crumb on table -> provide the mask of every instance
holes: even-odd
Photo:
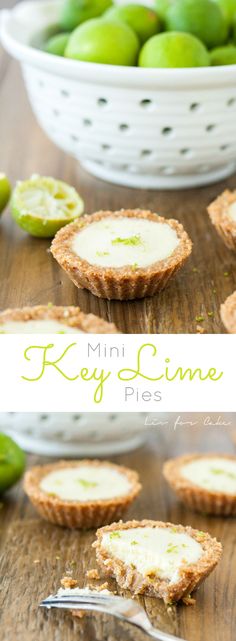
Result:
[[[99,580],[100,578],[100,577],[99,573],[97,569],[91,569],[86,572],[86,576],[88,579],[95,580]]]
[[[75,579],[70,578],[72,577],[66,576],[61,579],[61,583],[62,587],[66,588],[74,588],[78,586],[78,581]]]
[[[81,610],[71,610],[71,613],[73,617],[77,617],[79,619],[83,619],[88,613],[87,611]]]
[[[182,601],[186,606],[192,606],[196,604],[196,599],[194,599],[194,598],[190,596],[187,596],[183,598]]]
[[[204,329],[205,328],[199,325],[197,325],[196,329],[197,333],[202,334],[203,334],[207,331]]]

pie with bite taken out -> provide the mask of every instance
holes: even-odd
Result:
[[[77,287],[89,289],[94,295],[103,298],[124,300],[141,298],[154,295],[158,291],[163,289],[169,280],[185,262],[191,253],[192,243],[182,225],[176,220],[168,220],[152,212],[138,209],[137,210],[101,211],[84,217],[60,230],[56,235],[51,246],[52,254]]]
[[[221,556],[222,545],[207,533],[183,526],[159,521],[148,520],[134,521],[114,523],[97,531],[97,539],[94,545],[96,552],[97,562],[105,574],[115,578],[119,586],[123,589],[129,589],[130,593],[162,598],[167,603],[176,602],[188,595],[207,577],[217,564]]]

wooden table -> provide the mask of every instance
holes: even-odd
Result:
[[[69,613],[41,610],[37,606],[42,598],[57,590],[61,578],[68,573],[79,580],[80,587],[89,583],[85,576],[86,570],[96,567],[94,552],[91,547],[95,532],[80,533],[48,524],[39,518],[19,487],[5,495],[0,514],[0,619],[1,641],[68,641],[78,638],[82,641],[114,641],[119,638],[123,641],[145,641],[146,637],[140,632],[107,616],[90,614],[83,620],[74,619]],[[117,457],[116,461],[138,470],[143,484],[143,492],[127,514],[127,518],[151,518],[192,525],[198,529],[207,530],[224,544],[223,560],[196,593],[196,605],[189,607],[182,605],[167,607],[161,600],[146,598],[141,600],[154,624],[164,630],[181,636],[188,641],[234,641],[236,617],[236,545],[236,528],[234,519],[206,517],[192,513],[179,504],[167,486],[161,474],[162,463],[165,458],[188,451],[198,450],[207,451],[214,449],[220,451],[234,452],[230,429],[190,427],[180,428],[174,433],[171,418],[169,427],[155,429],[148,444],[135,452]],[[30,455],[29,465],[43,460]],[[111,580],[109,584],[110,589],[116,589],[116,584]]]
[[[226,187],[235,188],[235,176],[226,181],[205,188],[181,191],[157,191],[123,188],[95,179],[84,171],[75,161],[54,146],[38,126],[30,108],[20,73],[19,66],[1,51],[0,58],[0,145],[1,152],[0,169],[8,174],[13,185],[17,179],[24,179],[35,173],[52,176],[66,180],[79,190],[85,202],[86,212],[90,213],[99,209],[111,209],[143,207],[162,213],[168,217],[174,217],[183,223],[194,243],[192,257],[165,291],[154,297],[139,301],[123,303],[116,301],[109,302],[95,297],[87,291],[77,290],[47,251],[50,241],[33,239],[19,229],[11,219],[8,211],[2,218],[0,230],[0,308],[13,307],[51,302],[64,305],[79,304],[84,312],[93,312],[106,319],[114,321],[123,333],[195,333],[197,324],[196,317],[203,316],[206,320],[201,324],[207,333],[220,333],[224,331],[219,314],[219,306],[236,287],[235,259],[233,254],[224,247],[211,225],[205,207]],[[5,6],[14,4],[14,0],[4,0]],[[213,313],[209,318],[208,312]]]

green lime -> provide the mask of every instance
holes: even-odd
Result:
[[[116,65],[132,66],[136,64],[139,50],[139,42],[135,33],[127,24],[109,20],[95,19],[86,22],[80,26],[71,34],[65,53],[66,57],[88,62]]]
[[[236,0],[214,0],[220,7],[223,11],[226,17],[227,21],[229,25],[232,25],[234,18],[236,14]]]
[[[84,207],[84,203],[74,188],[63,182],[50,177],[42,177],[35,175],[28,180],[18,182],[12,194],[11,205],[12,215],[19,226],[33,236],[40,237],[53,237],[60,228],[71,222],[82,214]]]
[[[171,6],[167,12],[166,17],[166,27],[168,31],[175,31],[186,32],[194,35],[200,39],[209,48],[222,44],[226,41],[228,33],[228,28],[226,19],[220,7],[212,0],[176,0]]]
[[[181,67],[194,67],[209,66],[210,62],[208,52],[202,42],[194,36],[190,34],[184,33],[169,32],[154,36],[148,41],[144,45],[141,51],[139,59],[139,66],[144,67],[174,68]]]
[[[64,56],[65,49],[67,45],[69,38],[69,34],[67,33],[61,33],[56,35],[55,35],[48,39],[44,46],[44,51],[51,54],[59,56]]]
[[[9,200],[11,193],[11,186],[9,181],[7,177],[4,173],[0,173],[0,214],[2,213],[6,206]]]
[[[148,7],[140,4],[129,4],[113,7],[107,11],[104,17],[113,20],[117,19],[129,25],[137,35],[141,43],[142,44],[151,37],[160,31],[160,21],[156,12]]]
[[[25,468],[25,454],[17,444],[9,437],[5,433],[0,433],[0,495],[12,486],[19,480],[23,473]]]
[[[215,48],[210,52],[210,56],[211,64],[214,66],[225,65],[229,65],[236,64],[236,46],[231,45],[227,45],[227,46]]]
[[[165,22],[166,14],[168,10],[174,1],[175,0],[155,0],[155,7],[159,17],[160,17],[162,23],[165,27]]]
[[[233,21],[233,39],[236,44],[236,13]]]
[[[60,19],[60,24],[63,30],[70,31],[74,29],[79,25],[86,21],[100,16],[113,4],[111,0],[64,0],[62,5]]]

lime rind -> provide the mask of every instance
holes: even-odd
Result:
[[[49,177],[41,177],[37,175],[32,177],[28,180],[19,182],[16,186],[12,194],[11,205],[12,216],[19,226],[33,236],[45,238],[53,237],[59,229],[79,217],[84,212],[84,205],[83,201],[77,192],[73,187],[62,181]]]
[[[10,437],[3,433],[0,433],[0,496],[7,490],[11,488],[21,477],[25,469],[26,462],[26,458],[24,453],[22,450]]]
[[[10,198],[11,192],[11,186],[9,181],[5,173],[0,173],[0,214],[2,213],[7,205]]]

